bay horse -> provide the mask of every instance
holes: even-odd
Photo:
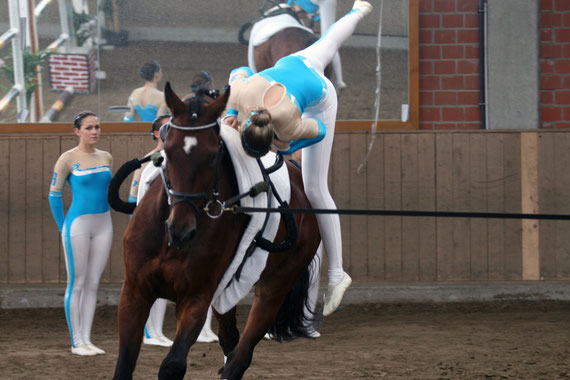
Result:
[[[114,379],[131,379],[140,350],[145,322],[155,298],[166,298],[176,303],[177,330],[173,345],[161,365],[158,374],[158,379],[181,379],[185,376],[188,351],[196,340],[205,321],[208,308],[221,278],[230,263],[250,218],[250,215],[225,212],[213,219],[203,206],[213,199],[230,199],[239,193],[233,165],[220,136],[220,127],[217,120],[227,104],[230,89],[215,99],[199,96],[181,100],[167,83],[165,87],[165,98],[172,115],[165,143],[166,164],[161,177],[154,181],[135,209],[124,235],[125,277],[120,297],[118,314],[119,334],[119,350]],[[254,299],[241,337],[236,325],[236,307],[223,314],[213,311],[219,325],[218,337],[226,362],[220,371],[222,379],[240,380],[252,361],[254,347],[268,332],[279,340],[286,340],[296,336],[306,336],[304,327],[307,317],[304,313],[310,274],[309,267],[320,241],[316,217],[312,214],[297,214],[293,216],[298,229],[297,239],[287,251],[270,253],[265,267],[254,287]],[[304,192],[300,170],[286,161],[291,187],[290,207],[311,208]],[[281,241],[286,234],[282,216],[275,241]]]
[[[279,59],[299,51],[309,46],[318,40],[318,36],[311,30],[313,21],[303,10],[297,11],[285,4],[270,0],[266,0],[260,9],[261,17],[255,21],[243,25],[238,36],[239,41],[248,46],[248,66],[255,73],[274,66]],[[331,69],[329,64],[325,70],[325,75],[330,78]],[[251,28],[248,40],[244,35],[249,28]],[[267,4],[272,4],[275,6],[265,11]],[[261,38],[266,41],[259,44],[255,41]]]

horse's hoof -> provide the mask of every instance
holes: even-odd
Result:
[[[323,311],[323,316],[327,316],[333,313],[340,305],[342,301],[345,292],[352,282],[352,280],[348,274],[344,273],[341,281],[337,284],[333,286],[329,286],[327,293],[328,298],[325,303]]]
[[[85,344],[82,345],[77,347],[72,347],[71,349],[71,353],[75,355],[84,356],[93,356],[97,355],[97,353],[89,348],[89,346]]]

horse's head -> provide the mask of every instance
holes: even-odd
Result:
[[[166,223],[169,245],[179,248],[183,248],[190,242],[197,232],[197,217],[203,213],[203,209],[207,202],[215,198],[217,174],[220,163],[220,144],[219,127],[217,120],[225,108],[229,95],[229,90],[215,99],[206,95],[201,95],[200,90],[195,96],[181,100],[167,83],[165,87],[165,100],[171,111],[172,117],[164,146],[167,162],[163,177],[171,209]]]

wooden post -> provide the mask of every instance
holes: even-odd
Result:
[[[521,133],[521,213],[539,213],[538,184],[538,134],[535,132]],[[522,280],[540,280],[539,225],[538,220],[526,219],[521,220],[522,228]]]

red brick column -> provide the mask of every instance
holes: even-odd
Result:
[[[49,56],[49,72],[51,88],[57,91],[63,91],[70,86],[74,88],[74,92],[79,93],[88,93],[94,90],[96,81],[96,55],[94,50],[84,54],[77,54],[57,53]]]
[[[479,101],[479,37],[478,0],[420,0],[419,30],[420,58],[420,129],[481,129]]]
[[[540,45],[540,127],[545,128],[570,128],[570,0],[541,0],[540,7],[540,34],[541,38]]]

